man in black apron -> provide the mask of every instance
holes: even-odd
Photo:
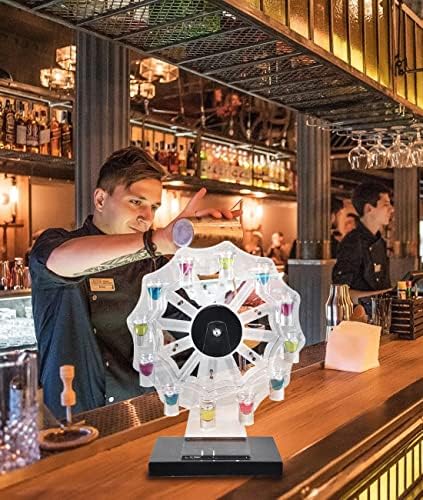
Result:
[[[332,279],[334,284],[346,284],[350,286],[350,295],[355,302],[361,297],[372,295],[368,292],[381,293],[391,288],[386,243],[381,235],[381,230],[389,223],[394,210],[390,200],[389,190],[382,184],[374,182],[360,184],[354,191],[352,198],[352,202],[360,218],[356,228],[346,235],[339,245],[337,252],[337,260],[332,273]]]
[[[102,166],[94,195],[94,214],[89,216],[81,227],[74,231],[62,229],[49,229],[38,238],[30,254],[33,311],[40,361],[40,380],[44,390],[44,401],[57,417],[64,417],[64,410],[60,404],[61,382],[59,378],[59,367],[67,363],[75,366],[74,388],[77,393],[76,413],[139,395],[145,391],[138,384],[138,373],[132,368],[133,348],[132,338],[126,324],[127,317],[138,301],[143,276],[168,262],[165,255],[173,254],[176,250],[171,237],[173,222],[165,228],[151,231],[155,212],[161,204],[163,168],[139,148],[129,147],[112,154]],[[199,209],[199,204],[207,191],[202,188],[191,200],[178,217],[207,216],[231,218],[239,215],[239,211],[211,209]]]

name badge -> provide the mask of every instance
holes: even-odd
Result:
[[[374,263],[374,272],[377,273],[381,272],[382,268],[382,266],[383,265]]]
[[[94,292],[111,292],[115,291],[115,287],[114,280],[113,278],[89,278],[90,290]]]

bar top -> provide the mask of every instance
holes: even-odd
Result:
[[[286,399],[283,403],[264,402],[257,412],[256,424],[247,430],[250,436],[273,436],[285,464],[302,450],[319,441],[362,414],[378,407],[395,393],[422,378],[423,336],[414,341],[392,340],[380,346],[380,367],[360,374],[321,369],[320,363],[294,372],[290,386],[286,389]],[[11,486],[6,477],[0,479],[0,496],[4,498],[61,498],[84,499],[91,496],[105,498],[119,495],[123,498],[162,498],[166,497],[186,499],[191,498],[216,498],[235,490],[248,481],[249,477],[223,478],[149,478],[147,474],[148,459],[158,436],[183,436],[186,424],[180,422],[158,432],[152,432],[136,439],[128,440],[128,434],[123,433],[117,446],[90,456],[48,472],[41,462],[33,466],[13,474],[20,474],[22,481]],[[43,462],[56,458],[51,456]],[[90,447],[85,447],[86,455]]]

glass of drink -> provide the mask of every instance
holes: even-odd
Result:
[[[37,396],[38,378],[37,369],[37,357],[35,352],[25,351],[18,352],[16,351],[0,355],[0,475],[31,464],[40,458],[38,438],[37,415],[38,411]]]

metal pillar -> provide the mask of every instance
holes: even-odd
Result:
[[[390,263],[391,277],[393,285],[404,276],[407,271],[417,269],[418,263],[419,219],[419,188],[418,171],[415,167],[408,169],[395,169],[394,174],[394,205],[395,209],[394,220],[393,251],[393,256]]]
[[[325,340],[325,319],[324,306],[328,296],[331,279],[331,273],[335,260],[330,259],[330,132],[319,127],[320,120],[302,115],[298,115],[297,130],[298,209],[298,231],[297,258],[289,261],[289,284],[301,294],[300,322],[307,340],[307,344],[315,344]]]
[[[110,153],[129,144],[129,63],[128,50],[114,42],[107,41],[86,33],[77,32],[76,110],[75,132],[76,160],[76,217],[78,226],[82,223],[87,215],[93,211],[92,195],[101,165]]]

